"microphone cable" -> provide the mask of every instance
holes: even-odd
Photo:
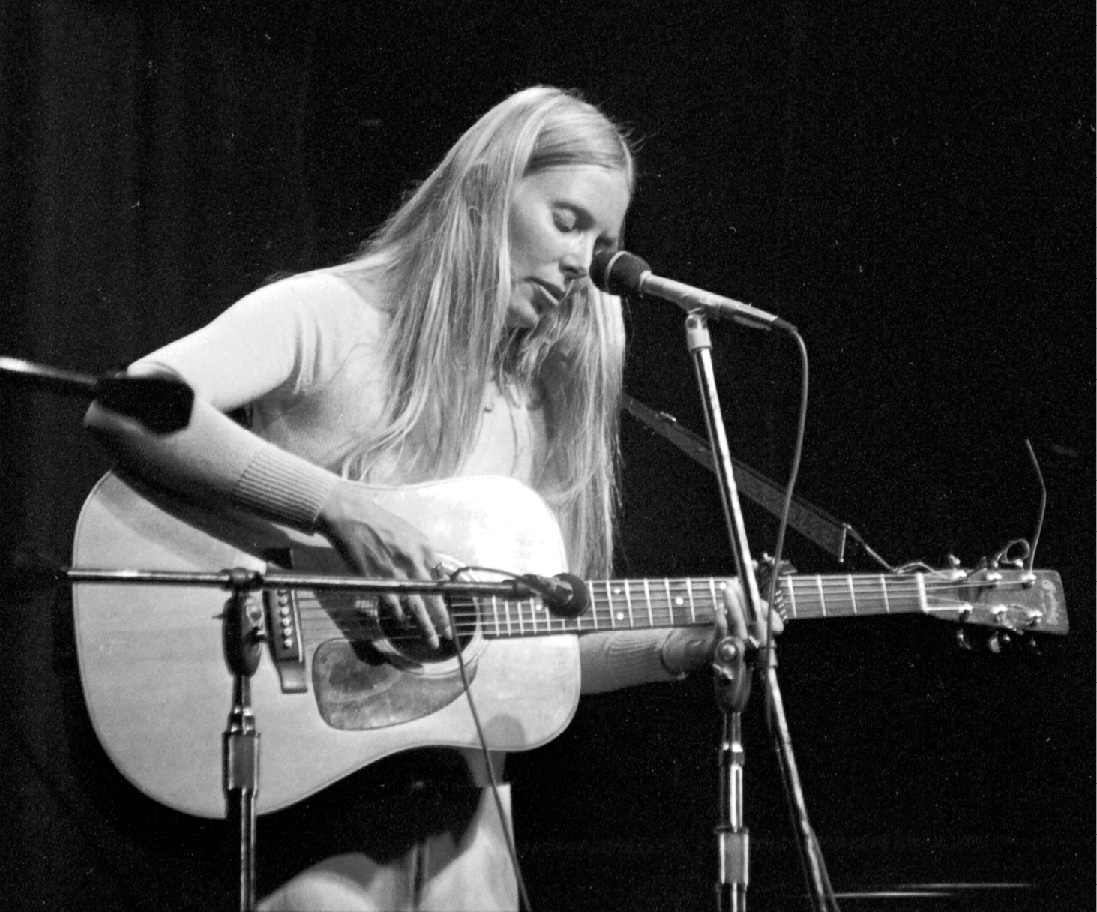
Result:
[[[796,341],[801,363],[801,391],[797,422],[797,429],[789,478],[779,520],[774,550],[774,566],[767,588],[766,632],[761,666],[765,675],[765,713],[778,763],[791,822],[795,830],[802,838],[796,839],[803,874],[811,896],[821,899],[824,909],[835,910],[839,908],[820,845],[810,822],[796,766],[773,663],[773,622],[783,549],[795,486],[801,465],[806,425],[809,385],[809,361],[805,343],[799,333],[794,329],[789,333]]]
[[[471,686],[458,633],[457,621],[450,600],[445,600],[446,610],[455,639],[454,648],[465,697],[469,707],[481,752],[483,756],[491,790],[502,830],[515,875],[521,909],[525,912],[533,912],[517,852],[511,821],[503,806],[497,777],[478,711],[471,692]],[[520,580],[518,574],[486,567],[463,566],[447,574],[452,581],[462,574],[470,572],[481,572],[497,574],[515,580]]]

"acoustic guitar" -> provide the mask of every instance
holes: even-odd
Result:
[[[363,767],[399,751],[429,746],[477,749],[480,743],[464,690],[457,652],[464,661],[473,699],[490,750],[512,752],[540,746],[562,731],[573,716],[579,696],[578,633],[709,624],[723,601],[724,579],[716,578],[589,580],[590,608],[577,618],[555,617],[538,598],[481,598],[452,605],[457,641],[432,652],[414,630],[389,621],[372,596],[348,591],[268,589],[248,596],[266,631],[260,664],[251,681],[251,701],[262,743],[259,813],[287,807]],[[74,620],[81,681],[94,730],[113,763],[138,789],[171,808],[202,817],[223,817],[222,737],[232,702],[233,678],[222,651],[226,591],[200,585],[84,582],[73,586]],[[230,568],[268,572],[272,560],[295,571],[346,576],[346,567],[324,539],[245,518],[226,520],[113,472],[100,479],[81,510],[74,541],[74,567],[208,573]],[[1054,571],[950,571],[779,577],[776,604],[789,621],[814,618],[911,614],[1020,632],[1066,634],[1068,626],[1061,581]],[[565,570],[564,546],[554,516],[538,495],[514,479],[472,477],[425,484],[374,489],[380,503],[424,532],[438,550],[469,566],[548,576]]]

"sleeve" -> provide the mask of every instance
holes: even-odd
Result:
[[[581,693],[586,694],[601,693],[645,683],[680,681],[686,675],[670,673],[663,662],[661,649],[672,631],[668,629],[585,633],[579,635],[581,678]]]

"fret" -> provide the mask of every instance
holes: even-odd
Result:
[[[788,578],[787,581],[788,584],[787,589],[789,600],[789,613],[790,617],[795,618],[798,614],[798,608],[795,593],[794,578]]]
[[[674,622],[673,601],[671,593],[669,579],[664,577],[663,581],[667,599],[667,607],[669,614],[669,620],[671,625],[674,626]]]
[[[710,576],[707,581],[712,602],[712,607],[714,620],[719,611],[719,604],[715,579]]]
[[[594,587],[590,585],[590,581],[588,581],[588,588],[591,598],[591,610],[583,614],[580,619],[588,622],[585,629],[596,630],[602,626],[607,608],[604,597],[600,594],[596,592]]]
[[[690,618],[692,624],[697,624],[696,612],[696,608],[692,591],[692,581],[687,578],[686,581],[686,586],[689,604]]]
[[[649,581],[646,577],[643,581],[643,585],[649,618],[649,625],[654,628],[655,624],[653,614],[651,597]]]
[[[625,611],[614,608],[613,615],[615,626],[619,623],[627,629],[631,629],[631,626],[628,622],[628,617]]]
[[[879,578],[883,592],[883,600],[885,611],[885,613],[890,613],[890,603],[888,593],[887,581],[881,574]]]
[[[553,626],[554,622],[559,633],[568,632],[573,629],[572,625],[576,623],[577,619],[557,618],[552,618],[549,625],[549,632],[551,633],[554,628]]]
[[[822,580],[822,576],[816,576],[815,579],[818,592],[822,615],[825,618],[827,614],[826,598],[823,589]]]
[[[631,596],[630,587],[627,580],[623,585],[626,604],[630,621],[630,626],[635,629],[635,621]]]
[[[919,572],[916,576],[916,585],[919,602],[918,609],[924,612],[928,610],[928,605],[925,588],[925,575]]]
[[[493,595],[491,598],[492,617],[494,626],[494,634],[499,637],[500,634],[500,629],[498,613],[498,597]]]
[[[858,615],[858,609],[853,582],[853,575],[847,575],[846,580],[849,591],[852,611],[854,615]]]

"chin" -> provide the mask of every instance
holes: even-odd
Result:
[[[505,322],[508,327],[518,329],[533,329],[539,322],[541,317],[528,305],[518,307],[513,307],[508,311]]]

